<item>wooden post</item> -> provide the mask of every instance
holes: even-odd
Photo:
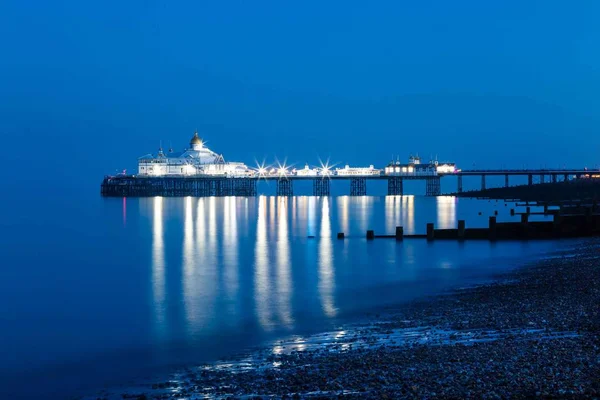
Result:
[[[372,230],[367,230],[366,237],[369,240],[373,240],[375,235],[374,236],[374,231]]]
[[[524,238],[528,238],[529,236],[529,230],[528,219],[529,215],[527,214],[521,214],[521,231]]]
[[[494,216],[490,216],[489,219],[489,239],[492,240],[496,240],[497,233],[496,228],[497,228],[497,224],[496,217]]]
[[[343,239],[345,238],[345,234],[343,232],[339,232],[337,235],[337,239]]]
[[[465,220],[459,220],[458,223],[458,239],[460,240],[464,240],[465,232]]]
[[[396,228],[395,237],[397,241],[402,241],[403,239],[403,227],[401,226],[397,226]]]
[[[434,238],[434,224],[432,223],[427,223],[427,239],[428,241],[432,241]]]

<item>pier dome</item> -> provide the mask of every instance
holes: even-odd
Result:
[[[194,134],[194,135],[190,141],[190,147],[194,150],[199,150],[202,148],[203,144],[202,140],[201,139],[198,135],[198,134],[197,130]]]

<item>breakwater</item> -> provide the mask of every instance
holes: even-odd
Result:
[[[600,236],[600,214],[592,214],[590,209],[588,214],[570,215],[565,215],[558,212],[554,213],[553,221],[529,221],[529,212],[521,213],[521,222],[498,222],[496,216],[489,217],[489,224],[487,228],[466,228],[464,220],[459,220],[457,229],[435,229],[433,222],[426,224],[426,234],[415,234],[405,235],[402,225],[397,227],[394,234],[376,234],[374,230],[367,230],[366,235],[367,240],[382,239],[394,239],[400,241],[406,239],[425,239],[429,241],[438,240],[517,240],[550,239]],[[341,232],[337,234],[337,239],[346,239],[345,233]]]

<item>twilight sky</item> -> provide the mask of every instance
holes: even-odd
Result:
[[[97,185],[104,174],[135,166],[137,157],[156,150],[161,140],[179,150],[186,146],[196,127],[211,148],[233,161],[288,159],[301,165],[329,157],[332,162],[383,166],[395,154],[406,159],[411,152],[457,162],[459,167],[594,166],[600,165],[600,3],[594,0],[569,2],[513,0],[495,1],[306,1],[298,2],[268,1],[53,1],[3,0],[0,6],[0,134],[10,163],[17,162],[26,170],[89,180]],[[74,162],[86,168],[71,168]]]

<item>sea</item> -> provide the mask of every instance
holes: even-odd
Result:
[[[261,195],[256,197],[103,198],[96,191],[70,197],[48,191],[44,196],[15,196],[3,207],[0,230],[0,398],[73,398],[166,375],[180,367],[211,362],[243,352],[269,341],[294,334],[308,334],[324,331],[394,305],[483,281],[544,256],[568,242],[548,241],[428,241],[421,239],[366,239],[366,230],[393,235],[396,226],[403,226],[405,234],[424,233],[430,221],[438,228],[454,228],[462,218],[468,227],[487,227],[489,216],[497,214],[498,221],[517,220],[509,213],[514,203],[451,197],[399,196],[330,197]],[[337,233],[343,232],[346,239],[338,240]]]

